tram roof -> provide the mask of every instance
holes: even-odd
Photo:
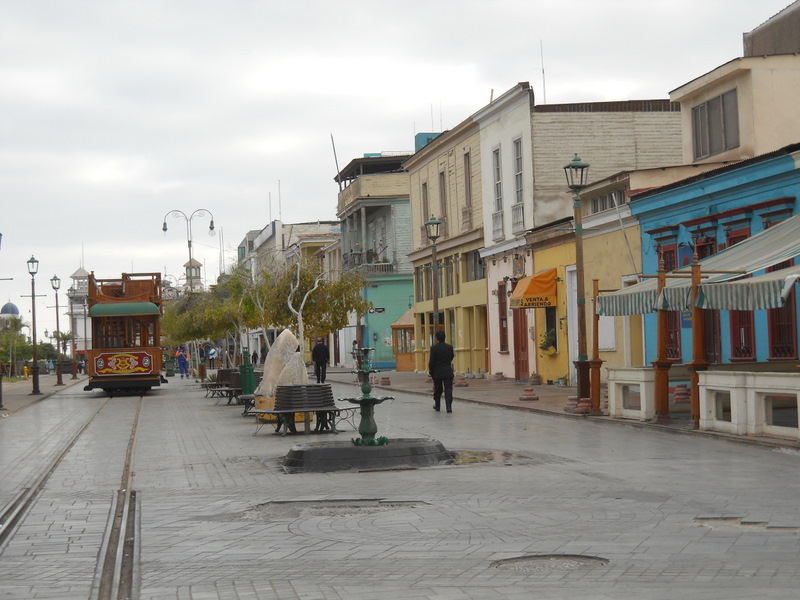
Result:
[[[93,305],[89,310],[89,317],[96,317],[123,316],[148,315],[160,314],[160,309],[155,303],[149,302],[113,302],[111,303],[101,303]]]

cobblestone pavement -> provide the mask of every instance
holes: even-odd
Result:
[[[566,415],[562,408],[571,390],[551,388],[535,409],[514,406],[522,386],[505,382],[457,388],[453,414],[433,412],[423,375],[393,375],[391,385],[377,387],[376,394],[396,397],[376,407],[379,434],[394,438],[434,438],[465,460],[464,464],[424,469],[287,475],[278,461],[296,443],[348,440],[357,433],[281,437],[265,427],[255,436],[253,419],[241,417],[241,407],[214,404],[194,382],[177,380],[145,396],[138,414],[133,483],[139,506],[139,597],[150,599],[344,599],[384,597],[410,599],[540,598],[544,599],[795,598],[800,567],[800,451],[784,445],[741,444],[702,434],[679,435],[657,428],[615,424]],[[7,417],[0,419],[0,507],[44,464],[61,451],[61,443],[90,415],[97,415],[52,477],[0,558],[0,599],[89,597],[98,541],[103,534],[112,495],[120,485],[122,462],[138,403],[136,396],[107,399],[99,392],[83,392],[81,380],[62,388],[42,385],[48,396],[32,405],[17,383],[4,385]],[[330,373],[335,398],[358,395],[349,373]]]

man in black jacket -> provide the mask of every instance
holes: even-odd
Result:
[[[445,343],[445,334],[442,330],[435,332],[435,337],[437,341],[431,348],[429,360],[429,373],[434,382],[434,391],[433,395],[434,401],[434,410],[438,412],[440,409],[440,399],[444,391],[446,410],[448,413],[452,413],[452,391],[454,374],[452,363],[454,356],[454,350],[452,345]]]
[[[317,338],[317,343],[312,350],[312,359],[314,363],[314,370],[317,381],[317,383],[325,383],[327,366],[330,357],[328,348],[325,344],[322,338]]]

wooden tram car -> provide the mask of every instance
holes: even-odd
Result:
[[[92,345],[88,353],[87,371],[91,379],[84,390],[103,389],[110,393],[121,391],[137,391],[144,392],[167,381],[161,376],[162,360],[160,321],[162,314],[162,286],[160,273],[123,273],[120,279],[96,279],[93,272],[88,279],[88,314],[91,320]]]

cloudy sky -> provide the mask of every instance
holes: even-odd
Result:
[[[519,81],[531,81],[537,103],[666,98],[671,90],[742,54],[742,36],[790,4],[791,0],[678,0],[667,2],[632,0],[405,0],[0,0],[0,233],[0,278],[0,305],[11,300],[30,321],[30,280],[25,263],[32,254],[39,260],[37,319],[39,334],[55,328],[55,299],[48,281],[55,273],[63,280],[59,303],[63,309],[70,275],[81,266],[107,279],[123,272],[159,272],[177,276],[188,259],[186,220],[169,218],[166,235],[160,229],[167,211],[207,209],[213,214],[217,237],[207,236],[208,216],[191,220],[196,258],[205,264],[208,280],[235,260],[235,248],[248,230],[261,230],[272,218],[292,222],[335,219],[337,189],[331,138],[333,134],[340,167],[366,152],[413,150],[414,133],[451,128]]]

